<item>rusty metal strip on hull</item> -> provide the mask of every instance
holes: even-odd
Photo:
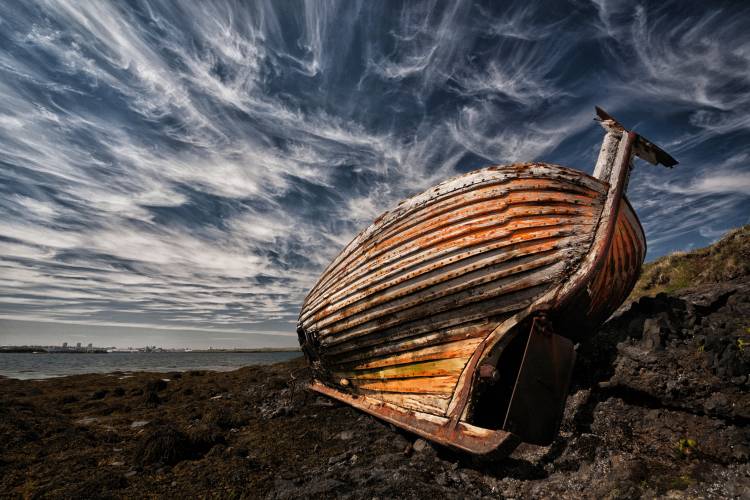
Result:
[[[519,442],[517,437],[508,432],[488,430],[465,423],[459,423],[455,429],[450,428],[448,419],[434,416],[430,414],[404,409],[400,407],[369,396],[348,394],[332,388],[317,381],[313,381],[310,388],[318,392],[348,404],[425,438],[451,448],[479,455],[489,455],[495,453],[503,456],[516,447]]]

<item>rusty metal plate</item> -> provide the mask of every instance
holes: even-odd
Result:
[[[387,403],[373,397],[351,395],[329,387],[314,380],[309,387],[320,393],[336,399],[427,439],[452,449],[478,455],[502,457],[508,455],[519,443],[519,439],[512,434],[501,430],[491,430],[480,428],[464,422],[456,422],[444,417],[438,417],[426,413],[405,410],[400,406]]]
[[[549,323],[538,318],[534,318],[524,355],[508,409],[503,428],[520,437],[523,441],[533,444],[546,445],[551,443],[557,434],[562,416],[575,360],[574,345],[570,340],[554,333]]]

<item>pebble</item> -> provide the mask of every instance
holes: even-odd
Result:
[[[349,453],[345,452],[343,453],[329,458],[328,463],[329,465],[333,465],[337,463],[345,461],[347,458],[348,454]]]
[[[426,450],[429,446],[429,445],[426,440],[420,438],[416,440],[412,446],[413,450],[420,453]]]
[[[341,440],[351,440],[354,436],[354,432],[352,431],[341,431],[336,437]]]

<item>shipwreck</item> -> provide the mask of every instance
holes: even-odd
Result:
[[[403,202],[382,215],[350,242],[325,270],[304,301],[298,324],[299,341],[313,371],[312,388],[434,442],[473,454],[508,453],[521,441],[548,445],[558,433],[575,358],[574,343],[590,336],[623,303],[637,280],[646,250],[644,231],[625,194],[634,156],[672,168],[677,163],[670,155],[596,107],[597,117],[606,132],[593,175],[563,166],[541,163],[527,163],[488,167],[451,178]]]

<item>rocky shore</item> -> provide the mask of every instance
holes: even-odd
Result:
[[[718,284],[709,283],[641,298],[624,305],[593,341],[579,345],[575,373],[560,435],[550,447],[522,445],[508,458],[489,462],[441,449],[362,413],[305,390],[308,372],[302,360],[223,373],[204,372],[85,375],[38,381],[0,380],[0,496],[12,498],[311,498],[714,498],[750,498],[750,278],[743,274]]]
[[[177,497],[296,498],[314,496],[359,498],[494,497],[551,497],[630,498],[641,496],[739,498],[750,493],[750,346],[750,279],[734,283],[689,289],[677,294],[641,298],[610,321],[595,343],[580,345],[572,392],[559,438],[549,447],[522,445],[510,458],[488,463],[440,449],[342,405],[308,392],[304,387],[307,371],[301,360],[264,367],[250,367],[227,373],[199,373],[86,375],[39,381],[0,380],[0,491],[6,497]]]

